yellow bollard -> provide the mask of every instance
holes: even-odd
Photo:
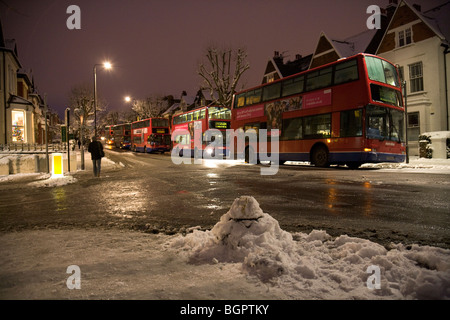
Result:
[[[53,153],[52,156],[52,178],[57,178],[64,177],[63,164],[63,154],[61,153]]]

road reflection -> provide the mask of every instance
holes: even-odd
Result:
[[[59,213],[67,213],[68,210],[67,205],[67,198],[65,189],[62,187],[57,187],[52,190],[53,199],[55,200],[56,208],[56,212]]]
[[[333,214],[345,214],[342,210],[346,209],[352,211],[352,212],[359,211],[365,216],[371,216],[374,212],[374,190],[372,184],[368,181],[363,182],[362,185],[363,189],[359,192],[354,190],[360,190],[359,185],[354,186],[358,188],[349,187],[348,184],[331,179],[326,179],[325,182],[327,186],[325,204],[327,209]]]

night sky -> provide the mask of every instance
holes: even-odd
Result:
[[[97,68],[98,95],[108,102],[108,110],[123,110],[129,107],[124,100],[125,95],[139,100],[153,94],[172,95],[178,99],[184,90],[193,97],[203,81],[196,73],[198,65],[204,58],[206,47],[212,45],[246,49],[251,69],[245,73],[241,83],[245,87],[260,85],[266,64],[276,50],[283,53],[287,60],[294,60],[296,54],[306,55],[313,53],[321,31],[334,38],[342,39],[366,30],[367,6],[374,4],[383,8],[387,6],[388,0],[315,0],[309,1],[295,0],[71,0],[0,0],[0,13],[5,39],[16,38],[19,58],[24,69],[32,71],[36,87],[42,96],[46,93],[49,106],[61,113],[67,107],[70,88],[86,82],[93,85],[93,66],[108,59],[114,67],[110,72]],[[73,3],[81,8],[81,30],[69,30],[65,24],[70,15],[65,12]],[[445,0],[411,0],[408,2],[422,4],[422,11],[445,2]]]

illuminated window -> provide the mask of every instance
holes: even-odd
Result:
[[[11,113],[12,117],[12,141],[15,142],[24,142],[25,140],[25,115],[24,111],[15,111],[14,109]]]

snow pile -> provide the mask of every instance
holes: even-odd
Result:
[[[442,173],[446,174],[450,173],[450,159],[431,159],[427,158],[411,157],[409,163],[401,162],[403,163],[368,163],[361,165],[361,168],[366,168],[389,169],[402,169],[402,171],[408,171],[408,169],[412,169],[416,172],[427,172]]]
[[[292,260],[298,260],[296,253],[293,249],[293,239],[291,234],[282,230],[279,226],[278,222],[269,215],[261,210],[256,200],[252,197],[244,196],[235,200],[230,209],[211,230],[204,232],[197,230],[185,237],[175,238],[174,247],[183,247],[190,252],[189,261],[193,263],[224,262],[242,262],[246,270],[257,275],[265,281],[282,274],[286,273],[288,267],[293,265]]]
[[[55,187],[62,186],[73,183],[77,182],[77,179],[70,175],[66,175],[62,177],[53,177],[49,174],[46,174],[47,178],[42,180],[35,181],[28,184],[28,186],[33,187]]]
[[[195,230],[185,236],[180,235],[168,242],[169,247],[184,255],[188,262],[193,264],[212,263],[241,263],[243,271],[252,276],[256,276],[262,281],[283,289],[292,299],[450,299],[450,250],[416,245],[408,247],[393,244],[389,249],[368,240],[342,235],[334,239],[323,230],[313,230],[310,234],[300,233],[291,234],[281,229],[277,221],[268,214],[263,212],[254,197],[244,196],[235,200],[230,209],[210,231]],[[380,289],[369,288],[368,280],[373,280],[373,271],[369,267],[379,270]]]

